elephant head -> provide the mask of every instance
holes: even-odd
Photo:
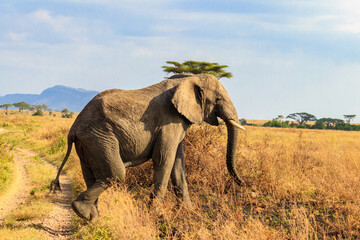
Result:
[[[237,142],[238,138],[238,129],[244,129],[239,123],[237,112],[227,92],[218,79],[212,75],[206,74],[188,76],[177,86],[172,101],[176,109],[190,122],[196,124],[200,124],[204,121],[212,125],[218,126],[218,116],[226,123],[228,135],[227,150],[227,156],[226,158],[228,171],[232,176],[237,184],[241,185],[242,182],[237,173],[235,163]]]

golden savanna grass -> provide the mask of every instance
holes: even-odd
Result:
[[[152,166],[149,162],[137,167],[127,169],[127,176],[125,181],[109,189],[101,195],[99,202],[101,218],[92,224],[87,224],[78,219],[74,223],[77,228],[73,238],[82,239],[206,239],[355,239],[360,237],[360,132],[355,132],[248,127],[246,131],[240,133],[239,138],[237,162],[239,174],[244,181],[244,186],[240,187],[234,184],[226,169],[226,126],[214,127],[203,125],[190,128],[184,141],[187,177],[193,208],[186,208],[177,205],[177,200],[169,183],[169,191],[162,207],[162,215],[155,215],[149,204],[149,194],[152,188]],[[48,117],[34,117],[17,114],[8,116],[1,115],[0,126],[20,132],[14,141],[36,150],[59,165],[66,151],[66,135],[74,119],[67,119]],[[78,160],[74,150],[65,169],[75,183],[76,191],[82,191],[84,187]]]
[[[14,165],[13,160],[13,156],[12,156],[6,151],[6,147],[4,143],[0,143],[0,198],[2,192],[6,191],[9,185],[13,179],[12,180],[12,176]]]

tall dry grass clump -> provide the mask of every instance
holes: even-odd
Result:
[[[144,202],[135,200],[133,194],[129,193],[126,188],[117,186],[115,185],[107,190],[99,199],[99,210],[103,216],[92,224],[88,224],[81,226],[78,232],[74,237],[76,239],[141,239],[155,239],[157,235],[157,231],[154,216],[150,213],[148,208]]]
[[[234,185],[228,186],[226,183],[229,179],[225,164],[225,128],[215,128],[207,126],[192,128],[185,141],[189,181],[198,203],[206,204],[212,209],[227,198],[227,206],[240,207],[244,222],[250,216],[259,220],[263,223],[295,239],[303,238],[350,238],[359,237],[360,227],[360,190],[359,186],[360,182],[359,172],[360,168],[360,160],[359,156],[360,136],[357,132],[323,131],[288,129],[250,128],[240,136],[238,151],[238,167],[239,173],[245,182],[245,186],[241,188]],[[218,215],[227,208],[214,208]],[[231,209],[230,216],[234,216],[236,211]],[[201,196],[206,196],[208,203],[202,200]],[[209,200],[212,196],[211,203],[213,207],[210,207]]]
[[[244,181],[244,186],[240,187],[234,184],[226,168],[226,127],[217,128],[205,125],[200,127],[193,126],[187,133],[184,143],[186,159],[186,168],[190,194],[194,204],[194,210],[179,209],[175,207],[177,200],[171,192],[164,203],[168,206],[169,217],[165,219],[165,236],[173,238],[191,238],[242,239],[249,235],[253,239],[321,239],[342,238],[349,239],[359,237],[360,227],[360,207],[359,202],[360,194],[359,183],[360,158],[359,157],[360,135],[355,132],[286,129],[274,129],[250,127],[240,135],[237,166],[240,175]],[[151,164],[128,170],[127,186],[147,196],[148,191],[142,190],[151,188]]]

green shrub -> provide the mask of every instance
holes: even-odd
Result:
[[[33,116],[43,116],[43,111],[41,110],[37,110],[36,112],[31,115]]]
[[[288,121],[284,122],[276,120],[271,120],[273,121],[269,121],[263,124],[265,125],[262,126],[269,127],[273,127],[286,128],[290,127],[289,124],[289,122]]]

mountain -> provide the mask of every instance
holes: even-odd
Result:
[[[10,94],[0,97],[0,104],[13,103],[24,101],[25,102],[32,105],[46,104],[50,108],[56,110],[61,110],[65,108],[75,112],[80,112],[85,106],[98,92],[81,89],[77,89],[60,85],[55,86],[50,88],[45,89],[41,94]]]

